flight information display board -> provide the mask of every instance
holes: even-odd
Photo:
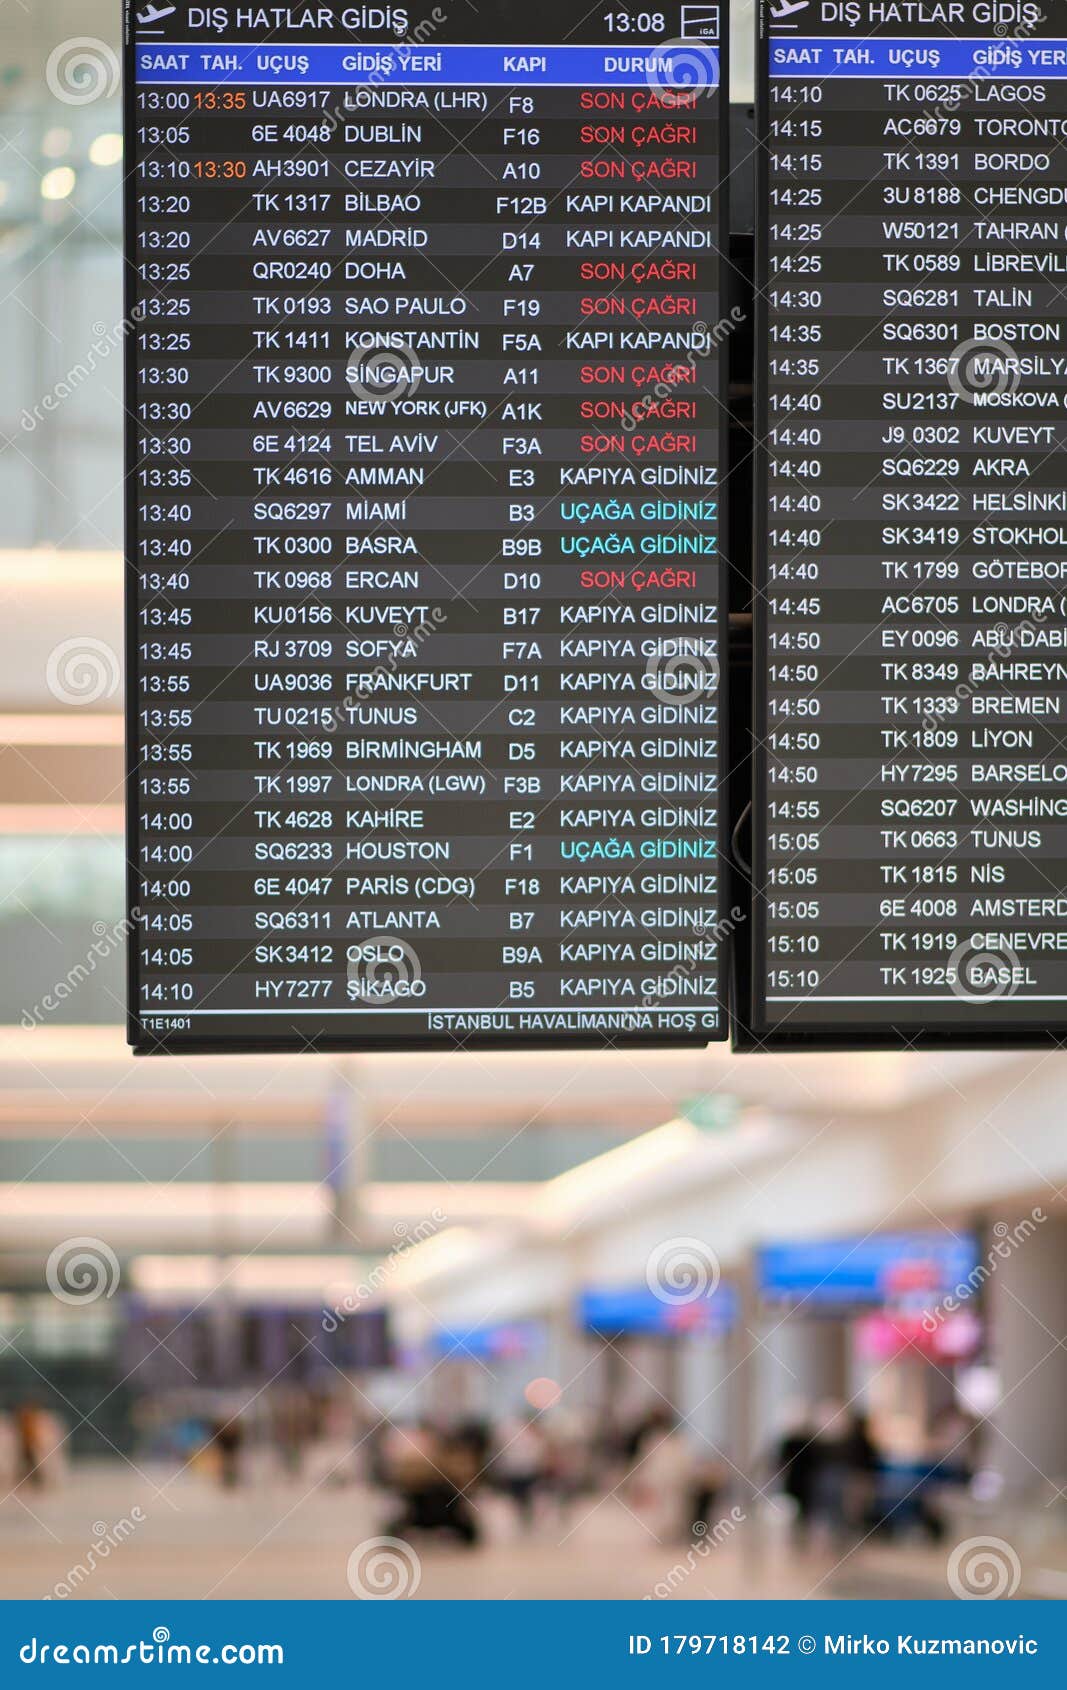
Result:
[[[751,1028],[763,1040],[831,1043],[1044,1038],[1067,1026],[1067,434],[1067,245],[1067,4],[1006,0],[772,0],[761,16],[759,99],[757,418],[762,447],[756,505],[754,874],[758,892]]]
[[[138,1050],[544,1043],[704,1043],[724,1034],[719,985],[719,663],[724,614],[718,557],[724,53],[718,4],[576,8],[557,1],[465,0],[464,6],[143,4],[130,7],[127,52],[128,467],[131,1039]]]

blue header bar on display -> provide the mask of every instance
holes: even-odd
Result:
[[[912,76],[986,79],[1032,78],[1055,79],[1067,76],[1067,40],[1048,39],[1020,42],[989,39],[871,39],[857,42],[854,38],[789,38],[771,40],[769,69],[772,76],[805,77],[867,77],[877,79]]]
[[[401,84],[431,86],[648,86],[678,93],[705,93],[718,85],[719,53],[699,43],[685,42],[648,49],[582,46],[543,46],[455,45],[421,49],[394,45],[278,46],[163,44],[136,48],[136,79],[142,83],[180,84],[349,85]]]

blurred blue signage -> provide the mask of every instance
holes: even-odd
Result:
[[[972,1234],[956,1236],[942,1231],[878,1234],[867,1237],[795,1242],[765,1246],[757,1252],[757,1284],[761,1297],[770,1302],[796,1302],[802,1300],[815,1305],[863,1305],[906,1304],[949,1292],[966,1283],[978,1264],[978,1242]]]
[[[737,1295],[733,1286],[720,1283],[713,1293],[689,1300],[668,1301],[659,1296],[646,1284],[586,1288],[579,1298],[577,1317],[579,1326],[587,1331],[605,1335],[646,1334],[687,1334],[720,1335],[732,1330],[737,1318]]]
[[[533,1320],[483,1325],[466,1328],[437,1328],[430,1340],[431,1351],[443,1358],[458,1360],[469,1358],[488,1361],[526,1358],[543,1346],[545,1334],[542,1324]]]

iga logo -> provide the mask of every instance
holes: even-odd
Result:
[[[683,4],[681,8],[681,39],[696,39],[708,37],[718,37],[720,22],[719,5],[706,5]]]

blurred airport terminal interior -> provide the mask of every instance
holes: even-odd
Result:
[[[732,1056],[726,1050],[132,1059],[125,1049],[121,527],[121,249],[119,96],[81,107],[49,100],[36,69],[54,39],[117,36],[119,7],[94,0],[8,3],[3,18],[0,262],[5,370],[0,407],[0,947],[0,1586],[5,1596],[353,1597],[400,1578],[422,1597],[944,1596],[957,1588],[970,1544],[1000,1562],[973,1571],[1022,1597],[1067,1595],[1067,1058],[1061,1052]]]

